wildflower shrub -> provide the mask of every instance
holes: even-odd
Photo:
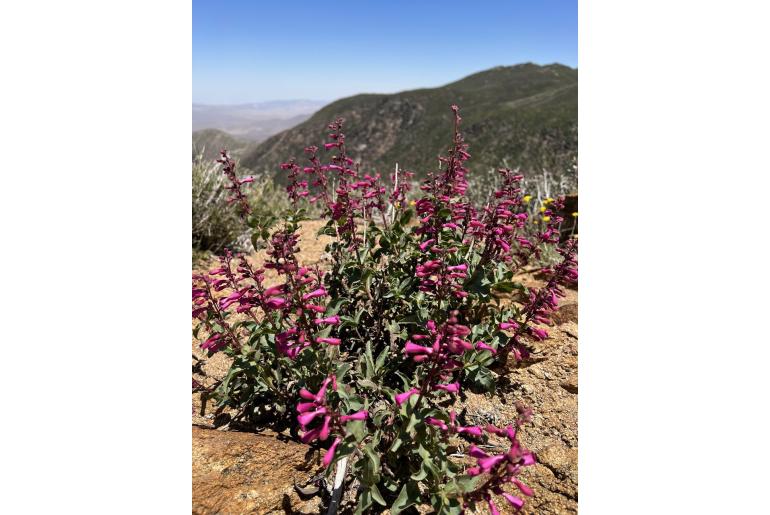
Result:
[[[193,317],[199,320],[195,332],[209,353],[223,352],[233,358],[231,368],[213,393],[221,408],[232,408],[238,418],[288,425],[303,442],[327,449],[322,460],[329,475],[342,462],[356,487],[356,512],[389,510],[396,514],[413,505],[431,504],[437,513],[457,513],[481,503],[497,514],[496,503],[506,502],[518,509],[533,492],[517,478],[522,468],[536,463],[535,455],[522,447],[516,434],[532,413],[520,405],[520,416],[507,427],[467,425],[452,406],[464,388],[491,391],[496,387],[491,368],[496,361],[527,359],[527,341],[548,339],[549,314],[555,310],[564,285],[577,280],[575,239],[559,245],[559,198],[550,203],[548,220],[536,227],[529,223],[521,186],[523,177],[508,169],[499,169],[500,185],[488,204],[479,208],[467,201],[467,146],[459,130],[461,118],[455,105],[454,137],[447,156],[440,158],[441,169],[429,174],[414,205],[405,201],[410,185],[406,173],[394,174],[387,183],[378,175],[363,174],[347,153],[342,119],[329,124],[329,143],[305,148],[306,162],[284,162],[288,196],[295,208],[279,222],[273,217],[255,216],[230,161],[222,159],[234,206],[252,229],[252,238],[267,241],[267,261],[257,268],[244,257],[225,252],[217,269],[193,276]],[[300,204],[306,201],[320,204],[327,222],[320,232],[334,238],[327,248],[331,260],[326,270],[304,266],[298,259],[298,228],[305,216]],[[561,261],[544,270],[548,280],[543,288],[529,289],[514,281],[514,274],[549,247],[557,246]],[[507,442],[504,453],[488,454],[481,446],[489,442]],[[520,292],[522,304],[501,302],[498,294]],[[280,278],[275,284],[265,284],[265,269],[273,269]]]

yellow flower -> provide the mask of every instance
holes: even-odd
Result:
[[[395,203],[395,207],[398,208],[400,208],[401,204],[400,202],[396,201]]]
[[[550,216],[546,216],[542,217],[543,222],[549,222],[550,220]]]
[[[410,206],[414,206],[416,205],[416,201],[415,200],[411,200],[409,203]]]
[[[541,213],[546,211],[546,207],[545,206],[541,206],[540,209],[540,211]]]
[[[535,224],[538,224],[539,222],[539,220],[535,219],[533,220]]]
[[[578,217],[578,212],[574,212],[570,215],[573,217]]]
[[[530,196],[532,195],[525,195],[522,199],[523,202],[525,203],[529,203],[532,197]]]
[[[554,201],[554,199],[549,197],[543,201],[543,202],[544,205],[548,205]]]

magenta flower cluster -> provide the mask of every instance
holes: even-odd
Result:
[[[454,410],[450,410],[449,419],[448,423],[440,419],[432,417],[427,417],[425,421],[429,425],[436,427],[441,431],[447,434],[464,434],[475,437],[480,437],[484,434],[482,428],[478,426],[462,426],[457,423],[456,418],[456,414]]]
[[[281,169],[288,170],[288,182],[287,191],[292,201],[296,202],[299,198],[306,197],[312,202],[322,202],[329,217],[337,223],[337,234],[352,248],[358,247],[362,241],[357,232],[355,219],[374,220],[376,216],[384,225],[388,224],[386,213],[389,205],[403,202],[410,187],[409,178],[412,172],[402,172],[400,177],[392,176],[393,184],[390,190],[383,184],[379,173],[360,175],[357,163],[347,154],[342,118],[328,125],[330,132],[328,136],[332,141],[324,144],[324,151],[334,152],[327,164],[323,164],[318,156],[319,148],[315,146],[306,147],[305,151],[310,165],[300,168],[293,159],[280,165]],[[300,174],[305,174],[309,178],[300,180]]]
[[[332,435],[336,435],[323,459],[323,463],[326,467],[333,461],[337,447],[342,441],[345,435],[345,423],[352,421],[361,421],[367,419],[368,413],[365,409],[350,414],[342,415],[330,406],[327,400],[327,391],[330,386],[333,391],[337,391],[337,384],[335,375],[330,375],[322,383],[317,393],[313,393],[304,388],[300,389],[299,396],[307,402],[301,402],[297,404],[297,419],[303,432],[301,439],[303,443],[309,443],[317,440],[325,441]],[[320,425],[314,424],[321,419]],[[311,424],[316,426],[311,428]]]
[[[266,288],[262,285],[265,269],[254,269],[244,256],[238,256],[238,266],[233,273],[233,256],[229,250],[220,258],[220,266],[209,271],[208,277],[199,274],[193,277],[198,286],[193,289],[194,317],[204,321],[213,320],[222,330],[216,330],[210,323],[206,322],[213,334],[201,345],[202,349],[212,352],[220,351],[229,344],[239,345],[233,329],[226,319],[229,311],[246,314],[258,323],[257,308],[266,315],[277,314],[279,330],[275,336],[276,347],[279,352],[293,359],[304,349],[315,344],[340,345],[341,339],[333,336],[318,336],[323,328],[338,325],[340,321],[339,315],[323,316],[327,308],[322,304],[328,294],[321,284],[323,277],[320,271],[298,266],[295,255],[297,239],[296,234],[278,231],[271,237],[271,247],[267,252],[271,259],[263,266],[278,272],[283,279],[280,283]],[[232,293],[218,299],[212,294],[230,288]]]
[[[228,154],[226,150],[220,150],[220,158],[216,161],[223,165],[222,171],[229,181],[229,185],[225,187],[232,194],[227,200],[228,203],[238,203],[240,216],[244,217],[250,213],[251,209],[245,194],[242,192],[242,185],[253,182],[254,178],[249,176],[239,179],[236,174],[236,163]]]
[[[465,496],[465,503],[484,501],[493,515],[499,515],[499,511],[493,500],[492,494],[501,496],[514,508],[519,511],[525,503],[522,498],[502,490],[504,485],[513,484],[523,495],[530,496],[534,494],[533,490],[519,480],[518,476],[523,467],[534,465],[536,461],[535,455],[522,447],[517,438],[517,427],[511,425],[503,429],[490,425],[485,428],[486,433],[509,439],[510,447],[505,453],[489,455],[474,444],[470,446],[468,454],[477,460],[476,465],[466,470],[466,474],[472,476],[487,474],[488,478],[480,487],[473,492]]]

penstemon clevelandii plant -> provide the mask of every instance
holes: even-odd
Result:
[[[472,206],[466,195],[468,148],[459,130],[459,109],[452,105],[455,122],[453,143],[439,170],[428,174],[418,199],[409,203],[411,173],[397,171],[386,185],[379,174],[365,175],[347,154],[342,119],[329,124],[329,143],[305,148],[307,164],[301,165],[292,160],[280,166],[287,174],[287,194],[295,207],[276,227],[277,217],[256,213],[240,189],[249,181],[237,179],[235,164],[223,150],[221,161],[230,183],[231,200],[251,229],[253,242],[267,241],[268,260],[257,269],[244,257],[225,252],[217,269],[193,276],[193,318],[199,320],[194,332],[209,353],[223,352],[234,359],[228,373],[210,394],[242,419],[287,425],[303,442],[327,448],[322,464],[331,470],[344,457],[350,475],[358,480],[356,512],[390,510],[394,515],[413,505],[430,504],[437,513],[459,513],[480,503],[496,514],[495,498],[519,509],[534,492],[517,478],[521,469],[537,462],[534,454],[521,447],[516,434],[531,414],[522,405],[519,418],[507,427],[464,425],[451,406],[463,388],[491,391],[495,386],[490,367],[498,360],[527,358],[527,340],[548,339],[549,314],[556,310],[563,286],[577,280],[577,240],[560,241],[560,198],[550,203],[539,227],[528,222],[528,209],[521,186],[523,177],[508,169],[500,169],[500,186],[485,206]],[[334,238],[327,248],[332,260],[326,269],[305,267],[298,261],[298,229],[305,216],[299,202],[321,203],[327,222],[320,232]],[[530,290],[512,279],[547,247],[555,247],[561,261],[545,269],[546,285]],[[488,441],[508,441],[508,451],[490,456],[478,446]],[[526,300],[520,305],[502,302],[498,294],[521,290]],[[280,278],[275,284],[265,285],[265,269],[272,269]],[[455,456],[463,440],[471,443],[463,459]],[[331,155],[325,165],[320,155]]]

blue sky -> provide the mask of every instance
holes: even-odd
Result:
[[[286,99],[332,100],[363,92],[387,93],[423,87],[436,87],[490,67],[531,61],[540,64],[558,63],[577,67],[577,0],[413,1],[299,1],[193,0],[193,101],[203,103],[239,103]]]

